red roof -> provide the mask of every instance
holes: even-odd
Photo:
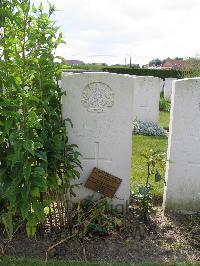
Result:
[[[184,62],[183,60],[171,59],[169,60],[165,63],[162,65],[162,68],[177,69],[182,69],[184,66]]]

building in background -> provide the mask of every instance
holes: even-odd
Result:
[[[161,68],[164,69],[183,69],[185,65],[185,61],[182,59],[169,59],[171,58],[167,59],[165,63],[161,65]]]
[[[83,65],[85,63],[83,61],[79,60],[68,60],[64,59],[62,62],[62,64],[67,65],[77,65],[75,66],[79,65]]]

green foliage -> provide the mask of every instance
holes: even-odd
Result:
[[[107,67],[103,68],[103,71],[107,71],[113,73],[123,74],[127,74],[141,76],[153,76],[158,77],[163,79],[166,78],[183,78],[184,76],[184,72],[180,70],[170,69],[169,70],[165,69],[154,69],[138,68],[120,67]]]
[[[133,198],[137,206],[136,211],[144,221],[149,221],[149,216],[153,211],[153,196],[152,192],[153,190],[153,186],[151,181],[152,177],[155,183],[159,182],[164,179],[162,176],[163,169],[165,168],[166,160],[166,153],[158,150],[150,149],[142,154],[145,160],[145,163],[147,167],[146,181],[144,185],[140,186],[138,190],[133,192]]]
[[[74,261],[50,260],[47,262],[45,262],[41,260],[33,258],[17,257],[12,257],[4,256],[0,261],[0,265],[3,266],[37,266],[88,266],[133,266],[133,263],[112,261],[112,262],[105,262],[99,261],[101,262],[87,261]],[[186,261],[166,263],[162,262],[147,262],[149,261],[135,264],[137,266],[200,266],[200,262],[190,262]]]
[[[56,190],[67,192],[69,185],[69,180],[78,177],[80,173],[75,169],[80,166],[79,153],[75,151],[76,147],[68,144],[65,124],[61,116],[61,99],[62,93],[58,83],[61,77],[62,68],[55,55],[55,51],[59,44],[63,43],[62,34],[58,32],[58,28],[50,18],[56,8],[50,4],[48,13],[44,12],[41,3],[38,8],[31,7],[29,0],[19,1],[1,0],[0,41],[0,72],[0,184],[1,188],[0,201],[5,203],[2,213],[2,220],[11,238],[13,230],[13,218],[16,214],[21,217],[26,224],[27,233],[30,237],[35,234],[37,225],[44,222],[44,208],[49,205],[52,200],[42,196],[50,192]]]
[[[133,266],[133,263],[123,262],[105,262],[99,261],[101,262],[87,261],[77,261],[79,262],[74,261],[50,260],[47,262],[45,262],[41,260],[33,258],[18,257],[14,257],[4,256],[0,261],[0,265],[3,266],[37,266],[88,266]],[[184,261],[178,262],[169,263],[159,262],[147,262],[149,261],[145,262],[135,264],[135,265],[140,266],[200,266],[200,262],[182,262]]]
[[[199,77],[200,75],[200,59],[198,55],[195,57],[191,57],[185,62],[183,72],[183,76],[184,78],[188,78]]]
[[[171,107],[170,101],[169,103],[161,94],[161,96],[159,102],[159,109],[160,111],[164,111],[169,112]]]
[[[98,64],[92,63],[94,64],[89,64],[73,65],[63,65],[63,68],[66,69],[80,69],[93,71],[92,70],[98,71],[102,71],[102,69],[106,66],[104,65]]]
[[[74,205],[73,208],[71,224],[72,224],[72,234],[79,238],[83,239],[89,237],[95,237],[116,236],[120,233],[120,229],[124,226],[124,222],[122,216],[115,212],[112,208],[111,204],[107,198],[102,198],[95,201],[92,196],[88,198],[79,203]]]
[[[131,191],[135,191],[146,182],[146,167],[144,167],[146,164],[146,159],[142,156],[140,155],[142,154],[147,150],[154,149],[156,146],[156,149],[166,152],[167,148],[167,141],[168,141],[167,137],[147,136],[138,135],[134,135],[133,138],[132,150],[133,150],[132,154],[131,181]],[[152,193],[154,198],[159,199],[157,200],[162,201],[163,190],[163,186],[162,182],[158,182],[154,184]],[[162,170],[161,173],[163,176],[165,172],[165,169]],[[164,114],[168,114],[167,112],[163,112]]]
[[[163,64],[163,62],[164,64],[166,60],[162,60],[158,58],[154,58],[156,59],[152,59],[149,63],[150,66],[159,66]]]
[[[170,117],[170,112],[162,111],[160,111],[159,114],[159,125],[164,128],[168,130],[169,129]]]

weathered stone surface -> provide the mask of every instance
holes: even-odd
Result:
[[[173,82],[177,80],[176,78],[167,78],[165,79],[164,88],[164,98],[169,101],[171,102],[171,98],[172,92]]]
[[[164,79],[161,79],[160,86],[160,93],[164,92]]]
[[[120,203],[124,205],[129,198],[130,192],[130,179],[131,163],[132,141],[133,102],[133,98],[134,78],[126,76],[108,73],[87,73],[73,74],[69,75],[64,73],[62,79],[62,88],[66,91],[66,95],[62,99],[62,106],[63,118],[70,118],[74,124],[73,129],[68,130],[69,141],[78,145],[82,156],[81,160],[83,168],[80,179],[75,183],[85,183],[92,171],[94,167],[96,167],[120,178],[122,178],[122,182],[117,191],[114,200],[115,204]],[[89,195],[91,195],[95,192],[82,186],[81,189],[74,189],[78,200],[82,199]]]
[[[159,114],[159,108],[160,90],[162,82],[163,81],[159,78],[153,77],[142,77],[144,76],[140,77],[134,78],[134,96],[133,111],[134,119],[146,122],[153,122],[157,123],[158,122]]]
[[[172,102],[170,122],[170,128],[168,146],[168,160],[166,172],[166,179],[167,185],[165,189],[164,200],[164,206],[166,211],[180,211],[185,212],[196,211],[200,211],[200,78],[195,78],[193,79],[187,79],[176,81],[172,93]]]

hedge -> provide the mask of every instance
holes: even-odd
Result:
[[[152,76],[162,78],[162,79],[167,78],[179,78],[179,79],[184,77],[184,71],[172,69],[155,69],[137,68],[119,67],[107,67],[103,68],[103,71],[120,74],[127,74],[141,76]]]

